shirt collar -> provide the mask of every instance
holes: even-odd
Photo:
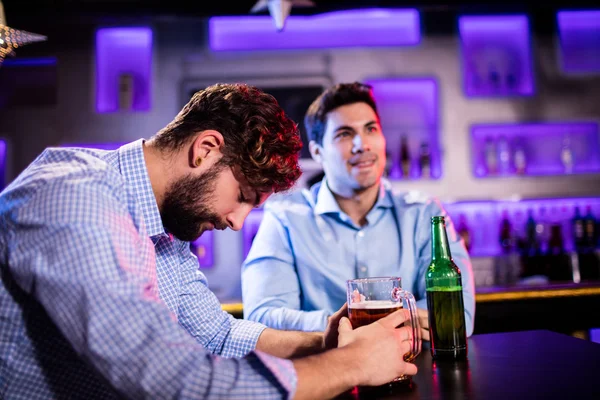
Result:
[[[151,184],[146,165],[143,152],[144,138],[127,144],[118,149],[120,167],[125,178],[132,187],[142,210],[147,231],[150,237],[162,235],[166,235],[154,193]]]
[[[327,183],[326,177],[325,176],[319,184],[315,206],[315,211],[317,214],[336,213],[343,213],[336,200]],[[382,179],[380,186],[379,195],[376,203],[373,209],[380,208],[393,208],[393,203],[387,189],[389,185]]]

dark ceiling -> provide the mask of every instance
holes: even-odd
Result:
[[[218,15],[239,15],[248,14],[255,1],[233,0],[4,0],[6,14],[15,16],[27,15],[31,16],[42,15],[89,15],[93,14],[100,15],[183,15],[204,17]],[[303,8],[294,8],[292,14],[310,14],[351,8],[382,7],[416,7],[423,11],[432,10],[500,10],[526,9],[533,10],[561,7],[589,7],[590,2],[577,0],[561,1],[556,0],[550,3],[531,0],[482,0],[478,1],[468,0],[397,0],[393,1],[361,0],[313,0],[317,7]]]
[[[257,1],[229,0],[3,0],[7,20],[9,25],[27,26],[33,22],[58,23],[69,21],[88,22],[108,18],[199,17],[206,17],[222,15],[250,15],[250,10]],[[555,14],[558,9],[576,9],[589,7],[589,0],[554,0],[550,2],[541,2],[537,0],[402,0],[391,1],[363,0],[312,0],[317,6],[308,8],[293,7],[291,15],[306,15],[353,8],[388,7],[414,7],[420,10],[426,33],[447,33],[455,31],[457,15],[462,14],[527,12],[530,16],[533,30],[542,33],[549,33],[555,30]],[[267,14],[266,10],[260,14]]]

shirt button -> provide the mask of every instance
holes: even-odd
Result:
[[[358,232],[358,237],[360,237],[360,238],[364,237],[364,233],[362,230]]]
[[[360,271],[364,273],[367,271],[367,267],[366,266],[362,266],[361,268],[360,266]]]

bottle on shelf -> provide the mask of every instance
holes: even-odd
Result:
[[[562,226],[559,224],[552,224],[550,228],[550,235],[548,243],[548,256],[546,259],[546,275],[550,281],[573,281],[573,274],[569,256],[565,252],[563,242]]]
[[[498,257],[496,257],[494,264],[494,280],[496,285],[504,285],[513,283],[516,278],[514,271],[516,270],[516,261],[513,259],[512,254],[514,250],[514,237],[513,228],[509,217],[508,210],[503,210],[502,217],[500,224],[499,235],[499,240],[502,254]]]
[[[526,171],[527,164],[525,151],[523,144],[522,139],[518,139],[515,144],[513,157],[515,170],[516,174],[520,175],[524,175]]]
[[[497,156],[494,140],[490,136],[485,139],[484,149],[485,163],[488,175],[495,175],[497,172],[497,163],[498,165]]]
[[[509,174],[511,167],[511,157],[510,146],[507,138],[502,134],[498,139],[498,143],[497,147],[498,151],[499,167],[499,172],[502,174]]]
[[[393,165],[393,161],[392,156],[389,152],[386,152],[386,161],[384,169],[384,175],[391,178],[391,174]]]
[[[133,105],[134,91],[134,79],[132,73],[121,73],[118,77],[118,102],[119,110],[124,111],[131,111]]]
[[[511,222],[509,218],[508,212],[504,209],[501,220],[499,236],[502,253],[507,254],[511,253],[514,249],[514,242],[513,230]]]
[[[589,204],[586,208],[586,214],[581,219],[583,234],[581,241],[581,245],[578,253],[580,276],[582,280],[596,280],[600,279],[600,261],[596,252],[597,234],[597,230],[596,219],[593,214],[591,206]]]
[[[517,90],[518,82],[518,58],[513,51],[506,54],[508,63],[507,70],[505,76],[505,82],[507,90],[513,92]]]
[[[457,226],[457,234],[462,238],[466,248],[470,254],[472,246],[471,234],[465,214],[459,214],[459,220]]]
[[[431,231],[432,258],[425,277],[431,344],[431,353],[434,360],[444,359],[455,360],[467,358],[468,351],[467,346],[462,279],[460,270],[454,262],[450,251],[445,224],[445,216],[435,216],[431,218],[432,233]]]
[[[590,251],[594,251],[596,247],[598,231],[597,233],[596,228],[596,219],[592,212],[592,208],[589,204],[586,208],[586,214],[583,220],[584,222],[584,241],[585,245]]]
[[[528,256],[533,256],[537,254],[539,245],[536,230],[537,223],[533,217],[533,211],[530,207],[528,210],[528,217],[526,221],[525,229],[526,239],[526,252]]]
[[[419,163],[421,175],[421,178],[426,179],[431,178],[431,154],[429,146],[427,142],[423,141],[420,146],[419,155]]]
[[[400,156],[400,161],[402,173],[402,177],[406,179],[410,177],[410,172],[411,162],[410,153],[408,145],[408,142],[406,134],[401,135]]]
[[[495,92],[499,91],[501,87],[501,83],[500,74],[497,67],[494,63],[490,63],[488,67],[488,79],[490,86],[491,90]]]
[[[563,139],[560,158],[564,168],[564,172],[567,174],[571,174],[573,171],[574,162],[570,138],[567,134]]]
[[[572,220],[573,231],[573,235],[574,247],[577,252],[582,252],[585,246],[585,241],[584,220],[581,215],[579,206],[575,206],[574,211],[574,216]]]

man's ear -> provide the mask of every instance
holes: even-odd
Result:
[[[322,146],[311,140],[309,143],[309,149],[312,159],[319,163],[320,165],[322,162],[322,155],[321,157],[322,151]]]
[[[223,156],[221,150],[224,143],[224,139],[220,132],[213,130],[206,130],[199,133],[193,141],[190,150],[190,165],[193,167],[198,167],[202,165],[202,163],[214,163]]]

